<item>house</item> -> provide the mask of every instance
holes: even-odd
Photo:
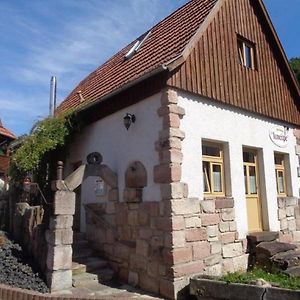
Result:
[[[4,189],[4,184],[6,180],[7,173],[9,166],[9,161],[10,161],[9,157],[8,148],[8,144],[12,141],[16,139],[16,136],[11,132],[3,126],[1,119],[0,121],[0,191],[3,187]]]
[[[66,164],[66,174],[70,173],[79,165],[86,162],[88,153],[100,152],[104,163],[118,175],[118,187],[110,186],[100,178],[89,177],[81,186],[74,221],[74,228],[85,233],[93,247],[109,259],[120,277],[132,284],[162,295],[167,298],[177,298],[188,283],[189,277],[195,274],[219,275],[223,273],[246,269],[248,261],[247,236],[257,232],[277,232],[281,241],[300,242],[299,198],[300,113],[300,90],[262,0],[192,0],[123,49],[83,80],[59,106],[56,113],[77,109],[86,126],[70,147],[70,155]]]

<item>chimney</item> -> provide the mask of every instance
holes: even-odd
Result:
[[[52,117],[53,117],[55,112],[56,106],[56,96],[57,84],[56,77],[54,76],[51,77],[50,86],[50,92],[49,109],[49,116]]]

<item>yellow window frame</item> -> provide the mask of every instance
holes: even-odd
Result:
[[[275,162],[275,168],[276,184],[277,194],[280,196],[287,196],[286,187],[287,189],[286,180],[285,163],[284,155],[282,154],[275,153],[274,156],[275,159],[274,159],[276,162],[276,157],[281,159],[281,164],[276,164]],[[284,192],[280,192],[279,189],[279,173],[282,172],[283,176],[283,184]]]
[[[208,170],[205,170],[203,176],[205,176],[206,183],[209,191],[207,192],[204,191],[204,195],[205,197],[212,196],[218,197],[225,196],[225,184],[224,169],[223,148],[222,144],[210,142],[203,142],[201,146],[205,146],[217,148],[219,149],[220,156],[216,156],[202,155],[202,159],[203,163],[205,162],[209,163],[209,177],[207,171]],[[214,184],[213,171],[213,166],[216,166],[214,165],[220,166],[221,172],[221,186],[222,192],[217,192],[213,191]]]

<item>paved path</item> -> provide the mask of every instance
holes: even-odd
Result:
[[[61,296],[66,296],[85,297],[93,299],[142,299],[155,300],[159,300],[164,299],[158,297],[134,288],[128,285],[124,284],[119,284],[114,282],[112,283],[104,284],[96,283],[90,284],[83,287],[77,288],[73,288],[69,290],[56,293],[54,295]]]

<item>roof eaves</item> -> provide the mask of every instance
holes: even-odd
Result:
[[[79,108],[76,112],[82,112],[86,110],[100,102],[102,102],[120,93],[125,90],[126,90],[135,85],[147,79],[164,71],[165,71],[169,70],[168,69],[164,64],[159,66],[151,71],[138,78],[123,85],[119,88],[104,96]]]

